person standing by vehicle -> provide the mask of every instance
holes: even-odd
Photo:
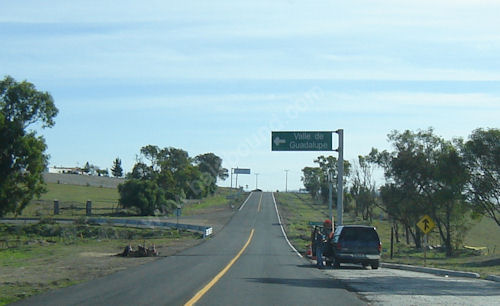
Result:
[[[324,236],[323,231],[324,230],[316,230],[315,243],[316,241],[316,257],[317,265],[316,263],[317,268],[322,269],[324,268],[323,257],[322,257],[325,244],[326,240],[326,236]]]

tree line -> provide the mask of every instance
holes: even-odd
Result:
[[[228,176],[228,170],[222,167],[222,159],[213,153],[202,154],[193,158],[189,157],[188,152],[181,149],[169,147],[163,148],[153,145],[148,145],[140,149],[139,160],[128,175],[126,182],[118,186],[121,206],[125,208],[133,207],[138,209],[141,215],[169,214],[185,199],[199,199],[208,195],[214,194],[217,188],[217,179],[225,180]]]
[[[425,130],[411,131],[393,131],[387,136],[393,149],[380,151],[374,147],[367,156],[359,156],[357,161],[353,164],[345,162],[345,176],[349,183],[343,192],[347,202],[351,204],[355,214],[361,214],[364,220],[372,220],[374,207],[379,207],[389,216],[397,231],[401,225],[406,232],[407,239],[411,236],[417,248],[421,248],[421,236],[416,224],[421,217],[427,214],[435,221],[438,233],[443,242],[448,256],[460,245],[473,220],[483,216],[489,217],[500,226],[500,129],[475,129],[467,140],[458,138],[447,140],[435,134],[433,128]],[[302,179],[305,187],[314,198],[321,199],[326,202],[328,184],[327,177],[329,172],[336,174],[336,158],[320,156],[314,161],[319,167],[304,167]],[[377,187],[373,175],[376,168],[383,169],[385,180],[383,186]]]

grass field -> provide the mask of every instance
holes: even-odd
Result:
[[[443,251],[431,250],[427,252],[426,266],[480,273],[482,277],[492,274],[500,276],[500,228],[491,220],[486,217],[474,224],[464,239],[464,245],[487,248],[481,253],[461,248],[457,250],[454,257],[447,258]],[[315,203],[308,194],[277,193],[276,197],[288,237],[300,253],[305,253],[310,243],[310,231],[312,227],[308,225],[308,221],[323,221],[328,215],[328,210],[326,206]],[[372,224],[346,213],[344,217],[344,224],[365,224],[375,226],[382,242],[383,250],[382,257],[383,261],[397,263],[417,265],[424,265],[424,254],[422,250],[417,250],[411,246],[406,245],[404,237],[400,236],[400,243],[395,244],[393,260],[390,259],[390,244],[391,226],[389,222],[383,218],[374,219]],[[436,234],[432,238],[437,245],[439,240]]]
[[[200,200],[191,200],[184,204],[183,208],[182,213],[187,216],[200,213],[208,209],[221,208],[225,208],[231,206],[235,206],[242,203],[244,199],[249,194],[245,193],[237,193],[234,189],[219,187],[214,195],[208,197]]]
[[[33,200],[22,212],[22,217],[36,217],[53,215],[54,207],[54,200],[58,200],[60,208],[60,217],[72,217],[85,215],[85,209],[87,201],[92,201],[93,214],[98,215],[110,215],[118,205],[119,195],[117,188],[106,188],[87,186],[82,186],[62,184],[47,183],[47,193],[43,194],[39,200]],[[6,216],[13,217],[13,213]]]
[[[47,183],[47,193],[43,194],[39,200],[34,200],[22,211],[22,217],[31,217],[54,216],[54,200],[59,200],[60,212],[58,217],[65,218],[77,218],[86,214],[85,206],[88,200],[92,201],[92,215],[103,217],[116,217],[116,213],[120,211],[118,206],[119,194],[117,188],[110,188],[61,184]],[[215,207],[225,207],[240,202],[246,195],[246,193],[238,194],[234,189],[219,187],[214,195],[198,200],[187,200],[183,207],[183,215],[193,215],[205,209],[211,209]],[[14,214],[9,214],[5,217],[14,217]]]

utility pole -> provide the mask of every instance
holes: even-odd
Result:
[[[332,205],[333,200],[332,199],[333,181],[333,173],[330,171],[328,171],[328,179],[327,177],[329,191],[328,195],[329,213],[329,220],[331,220],[333,226],[333,214],[332,209],[333,203]]]
[[[285,192],[287,192],[287,183],[288,171],[290,170],[284,170],[286,174],[285,187]]]
[[[255,189],[259,188],[258,187],[258,177],[259,173],[255,173],[256,179],[256,185]]]
[[[339,146],[337,150],[339,155],[338,162],[338,169],[337,173],[338,177],[337,188],[337,225],[343,225],[343,179],[344,171],[343,142],[343,128],[336,131],[339,137]]]

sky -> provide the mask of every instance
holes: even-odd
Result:
[[[321,154],[338,156],[336,152],[271,152],[271,131],[327,131],[344,130],[344,158],[352,162],[360,155],[367,155],[372,148],[392,149],[386,135],[394,130],[402,131],[434,128],[436,134],[445,138],[468,137],[476,128],[500,128],[500,1],[466,0],[440,1],[332,1],[153,1],[149,0],[137,1],[65,1],[0,1],[0,78],[9,75],[19,81],[26,80],[52,95],[59,110],[54,128],[36,130],[47,141],[50,166],[83,166],[87,161],[101,168],[111,168],[115,158],[119,157],[125,170],[130,172],[142,146],[153,145],[185,149],[191,156],[211,152],[221,157],[225,168],[251,168],[252,175],[239,175],[238,185],[267,190],[302,189],[301,168],[314,165],[313,160]],[[231,186],[228,179],[218,185]]]

